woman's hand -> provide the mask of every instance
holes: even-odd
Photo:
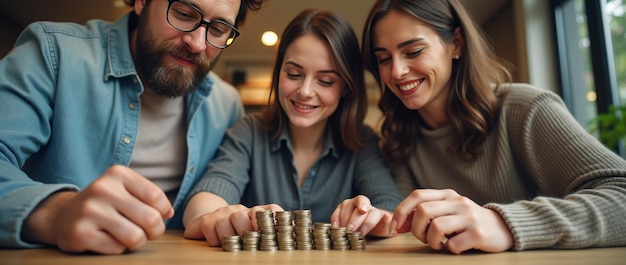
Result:
[[[206,239],[210,246],[215,247],[221,246],[221,240],[222,236],[241,235],[246,231],[254,231],[258,230],[256,218],[256,211],[271,210],[274,212],[283,211],[281,207],[275,204],[262,205],[249,208],[239,204],[240,205],[229,205],[221,207],[212,212],[201,215],[189,222],[185,229],[184,237],[191,239]]]
[[[394,214],[390,233],[402,233],[411,231],[414,236],[435,250],[439,250],[445,247],[452,252],[458,254],[466,250],[475,249],[487,252],[501,252],[510,249],[513,245],[513,237],[508,227],[500,215],[494,211],[483,207],[466,197],[460,195],[453,190],[416,189],[398,205]]]
[[[392,215],[390,212],[373,207],[369,199],[366,196],[358,195],[353,198],[344,200],[341,204],[339,204],[331,216],[331,222],[334,227],[345,227],[351,231],[361,231],[364,235],[368,234],[381,237],[386,236],[393,236],[388,233]]]

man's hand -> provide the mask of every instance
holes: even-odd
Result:
[[[171,218],[174,214],[174,210],[164,192],[157,186],[147,179],[127,167],[117,165],[111,167],[102,175],[81,192],[62,191],[52,195],[41,203],[29,216],[26,220],[22,235],[26,241],[54,245],[66,252],[80,252],[91,251],[103,254],[120,254],[126,251],[134,251],[144,246],[148,240],[155,240],[165,232],[165,225],[163,219]]]

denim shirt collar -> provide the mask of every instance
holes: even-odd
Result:
[[[108,45],[107,46],[107,55],[108,61],[106,65],[104,80],[114,77],[114,78],[118,78],[130,75],[137,75],[137,73],[130,48],[129,27],[131,16],[137,16],[131,11],[114,22],[107,38]]]

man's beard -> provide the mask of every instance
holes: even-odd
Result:
[[[202,54],[198,54],[190,53],[187,49],[179,47],[169,43],[163,43],[157,47],[156,42],[151,36],[155,36],[148,28],[148,15],[140,16],[137,30],[136,49],[136,58],[135,62],[138,70],[141,76],[150,88],[157,94],[162,96],[171,97],[184,96],[193,91],[196,87],[206,76],[213,66],[214,60],[211,62]],[[195,70],[174,63],[168,64],[163,64],[163,57],[168,54],[192,62],[196,66]]]

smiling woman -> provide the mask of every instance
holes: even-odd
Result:
[[[383,150],[392,169],[398,187],[406,197],[396,209],[390,228],[397,233],[410,232],[435,250],[446,248],[456,254],[475,249],[487,252],[498,252],[539,248],[586,248],[592,246],[626,246],[626,226],[622,220],[626,213],[626,161],[605,147],[578,124],[557,94],[532,85],[512,82],[507,68],[495,55],[484,36],[458,0],[378,0],[370,11],[364,31],[362,52],[366,67],[375,77],[384,92],[379,103],[384,119],[381,130]]]
[[[336,12],[307,9],[298,14],[286,27],[279,42],[270,88],[272,97],[262,112],[249,114],[229,130],[214,161],[210,164],[204,178],[198,182],[184,213],[186,238],[205,239],[212,246],[219,246],[222,237],[256,229],[255,219],[250,219],[258,210],[289,211],[308,208],[313,213],[312,222],[326,222],[378,236],[387,236],[389,218],[400,198],[389,171],[381,158],[377,135],[363,123],[367,105],[363,71],[356,35],[346,20]]]

